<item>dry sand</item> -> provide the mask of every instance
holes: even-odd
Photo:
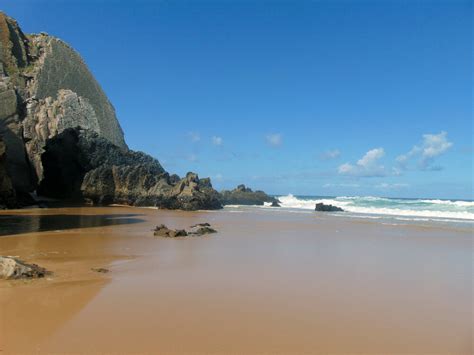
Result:
[[[411,353],[472,354],[472,229],[457,230],[445,227],[395,226],[374,222],[309,213],[271,212],[259,210],[239,212],[180,212],[118,207],[105,208],[70,208],[0,212],[0,255],[16,255],[29,262],[35,262],[55,272],[50,278],[30,281],[0,281],[0,354],[21,353],[128,353],[176,354]],[[210,222],[220,233],[206,237],[170,239],[152,237],[151,229],[162,222],[172,228],[183,228],[199,222]],[[110,273],[102,274],[91,271],[93,267],[110,268]]]

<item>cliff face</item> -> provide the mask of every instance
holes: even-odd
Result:
[[[46,34],[25,35],[13,19],[0,12],[0,138],[4,146],[0,160],[0,205],[2,200],[2,186],[8,190],[8,180],[17,196],[26,196],[40,187],[40,192],[49,197],[82,199],[89,193],[93,202],[119,202],[135,204],[137,200],[145,201],[144,197],[168,195],[164,191],[172,190],[179,179],[156,178],[166,173],[156,160],[144,154],[129,151],[124,139],[123,132],[116,117],[114,108],[78,53],[62,41]],[[70,151],[53,150],[57,145],[72,134],[63,135],[63,140],[54,140],[64,132],[73,128],[78,132],[79,142],[88,142],[88,148],[80,145],[61,147],[75,150],[75,156],[88,162],[74,167],[68,161]],[[191,209],[189,204],[183,202],[171,203],[172,207]],[[190,204],[197,208],[206,208],[206,202]],[[211,199],[209,203],[210,209],[221,205]],[[154,186],[148,186],[147,179],[156,179]],[[201,185],[206,193],[214,191],[209,183],[210,189]],[[146,200],[159,206],[158,198]],[[112,150],[117,160],[111,161],[109,155]],[[135,180],[129,178],[138,174],[143,178]],[[64,169],[58,165],[57,160],[64,163]],[[197,196],[199,187],[190,195]],[[70,178],[73,184],[60,179]],[[84,189],[80,189],[86,176]],[[49,154],[44,148],[49,144]],[[138,161],[128,159],[139,157]],[[143,171],[143,161],[147,167]],[[125,180],[119,184],[121,176]],[[100,194],[107,194],[107,199]],[[113,175],[114,180],[107,179]],[[95,156],[86,157],[89,153]],[[155,191],[151,194],[147,189]]]
[[[16,189],[26,192],[31,191],[43,177],[40,156],[46,140],[71,127],[79,126],[93,130],[114,144],[125,149],[127,147],[113,107],[79,55],[65,43],[60,40],[45,34],[26,36],[15,21],[4,14],[0,12],[0,134],[4,139],[8,153],[7,157],[8,169]]]

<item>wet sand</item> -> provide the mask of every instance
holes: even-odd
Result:
[[[382,223],[310,213],[255,211],[182,212],[118,207],[104,208],[75,208],[11,211],[0,212],[0,255],[14,255],[52,270],[55,274],[45,279],[29,281],[0,281],[0,353],[141,353],[164,354],[259,354],[336,353],[471,354],[473,349],[472,316],[472,230],[430,226],[395,226]],[[151,229],[162,222],[172,228],[184,228],[199,222],[210,222],[220,233],[206,237],[169,239],[152,237]],[[110,273],[102,274],[91,271],[92,266],[110,268]]]

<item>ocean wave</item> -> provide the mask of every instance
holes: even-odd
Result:
[[[466,201],[462,201],[414,199],[394,199],[370,196],[345,196],[332,198],[298,197],[290,194],[285,196],[279,196],[278,198],[281,202],[281,207],[291,209],[295,209],[314,210],[316,203],[330,204],[342,208],[348,212],[359,214],[378,215],[390,216],[417,217],[436,219],[445,218],[459,220],[474,220],[474,202]]]

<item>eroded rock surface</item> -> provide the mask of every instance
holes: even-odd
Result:
[[[48,140],[42,158],[42,164],[44,168],[44,179],[40,186],[39,192],[45,196],[67,199],[87,199],[95,204],[123,204],[139,206],[154,206],[162,208],[191,210],[204,209],[216,209],[221,208],[218,192],[213,189],[209,179],[199,179],[198,174],[188,173],[182,180],[176,175],[171,176],[165,171],[157,160],[144,153],[123,149],[112,144],[93,131],[78,128],[65,130],[55,137]]]
[[[208,223],[202,223],[191,226],[189,230],[187,231],[188,235],[201,236],[203,235],[217,233],[217,232],[218,231],[211,227],[212,226]]]
[[[47,270],[35,264],[28,264],[16,258],[7,256],[0,256],[0,279],[11,279],[34,278],[39,278],[43,277],[49,273]]]
[[[225,190],[220,193],[221,199],[223,205],[264,205],[264,203],[278,203],[279,201],[275,198],[268,195],[264,192],[259,190],[254,191],[243,184],[232,190]]]
[[[195,236],[201,236],[209,234],[217,233],[217,230],[213,229],[209,223],[202,223],[191,226],[188,230],[180,229],[169,229],[166,225],[162,224],[157,226],[154,231],[154,236],[172,238],[178,237]]]
[[[15,190],[21,194],[27,194],[35,190],[43,172],[40,159],[45,141],[67,128],[79,126],[93,130],[112,143],[123,148],[127,148],[124,137],[113,108],[103,91],[77,52],[62,41],[46,34],[26,35],[22,32],[16,21],[0,11],[0,135],[7,148],[6,166]]]

